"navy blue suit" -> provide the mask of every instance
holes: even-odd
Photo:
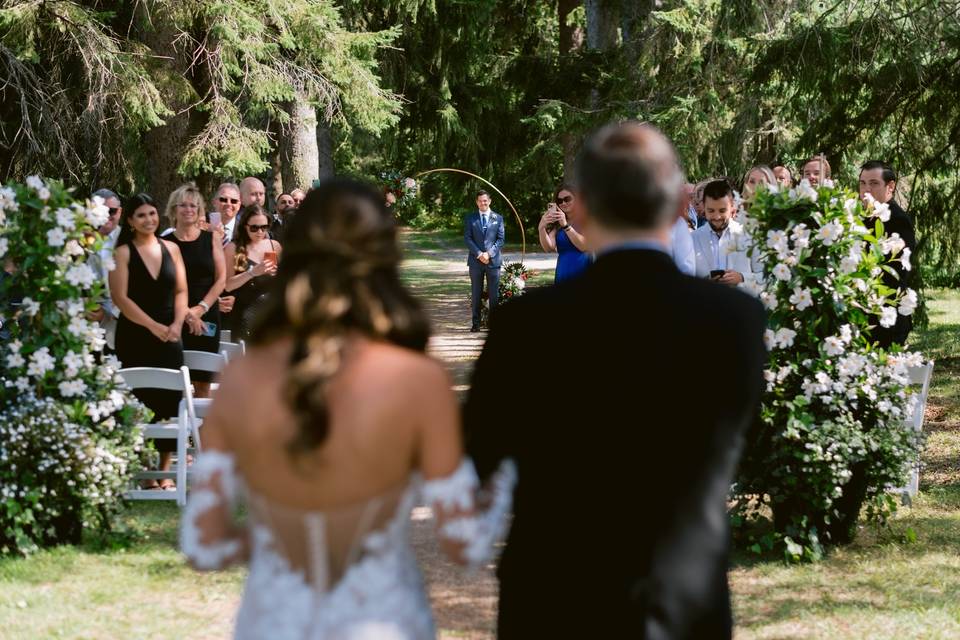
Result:
[[[487,226],[484,230],[480,211],[475,211],[467,215],[464,222],[464,238],[468,251],[468,263],[471,282],[472,322],[473,326],[479,326],[480,320],[481,298],[484,277],[486,276],[490,310],[494,308],[498,301],[498,292],[500,269],[502,264],[501,249],[504,243],[505,234],[502,216],[489,209]],[[477,256],[486,251],[490,257],[489,264],[483,264]]]

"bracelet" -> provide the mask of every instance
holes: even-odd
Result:
[[[210,306],[203,300],[202,300],[198,302],[198,306],[199,306],[203,309],[205,313],[209,311],[210,310]]]
[[[567,231],[572,228],[572,225],[570,224],[566,224],[568,225],[562,227],[561,226],[562,230]]]

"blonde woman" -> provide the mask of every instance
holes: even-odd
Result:
[[[751,168],[746,174],[743,183],[742,196],[744,205],[748,208],[752,201],[757,188],[761,184],[774,185],[779,184],[771,169],[766,165],[758,165]]]
[[[186,183],[170,194],[165,212],[173,230],[164,237],[179,246],[186,272],[188,292],[188,308],[183,336],[184,349],[219,353],[221,319],[217,300],[225,285],[226,274],[222,244],[219,231],[213,232],[201,229],[201,222],[205,220],[204,199],[194,183]],[[212,374],[202,371],[191,371],[191,378],[194,384],[196,397],[209,397]]]

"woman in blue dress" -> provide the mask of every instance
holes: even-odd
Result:
[[[576,196],[571,186],[563,183],[555,192],[555,198],[541,218],[538,228],[540,243],[544,251],[557,252],[558,258],[555,273],[555,284],[580,275],[588,267],[592,260],[591,254],[585,252],[586,244],[584,237],[574,227],[570,218]]]

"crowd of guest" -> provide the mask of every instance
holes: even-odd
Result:
[[[800,164],[797,179],[789,166],[782,162],[751,167],[738,182],[728,177],[714,177],[686,183],[687,206],[678,215],[672,230],[669,250],[678,269],[687,275],[710,279],[732,287],[761,277],[763,266],[745,250],[728,251],[723,249],[730,237],[742,231],[740,217],[749,211],[759,184],[766,184],[789,189],[805,179],[813,188],[830,179],[833,171],[828,160],[820,154]],[[585,238],[576,228],[576,188],[564,183],[556,191],[554,201],[549,203],[538,224],[539,240],[543,250],[558,253],[554,282],[559,282],[575,277],[585,270],[592,260]],[[884,161],[870,160],[860,167],[859,194],[889,205],[891,216],[885,227],[887,235],[898,233],[912,253],[915,249],[915,234],[912,219],[895,201],[898,179],[896,171]],[[874,337],[880,346],[887,347],[893,344],[904,344],[912,326],[910,317],[901,315],[893,328],[876,327]],[[896,262],[894,274],[884,272],[885,284],[893,289],[906,289],[909,285],[910,273]]]
[[[194,183],[183,184],[169,195],[161,216],[159,203],[146,193],[137,193],[123,201],[110,189],[100,189],[92,195],[102,198],[110,216],[99,232],[105,238],[95,265],[105,283],[105,294],[92,318],[103,326],[108,350],[114,353],[123,367],[157,367],[177,369],[184,364],[183,350],[219,353],[222,330],[231,330],[233,341],[247,338],[252,317],[277,267],[282,251],[282,234],[306,193],[299,188],[278,197],[273,213],[266,208],[266,191],[262,181],[250,176],[238,183],[222,183],[208,203]],[[180,397],[176,391],[136,390],[136,394],[152,412],[156,421],[175,418]],[[210,397],[211,373],[190,370],[196,397]],[[157,440],[161,470],[169,470],[172,458],[172,441]],[[151,481],[148,488],[173,489],[173,480]],[[112,262],[116,266],[110,271],[105,267]]]

